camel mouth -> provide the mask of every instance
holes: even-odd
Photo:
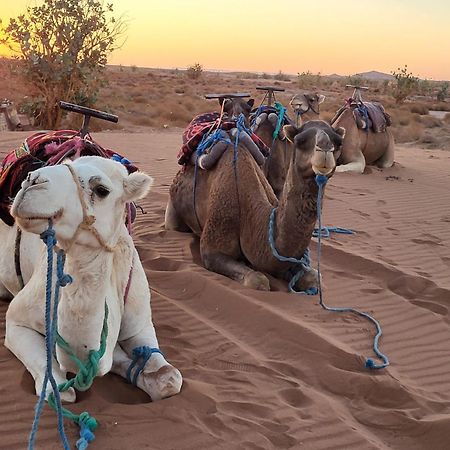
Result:
[[[321,175],[326,176],[332,173],[334,169],[334,167],[330,168],[331,167],[327,167],[313,166],[312,168],[314,173],[317,175]]]
[[[62,217],[63,213],[63,208],[61,208],[53,214],[49,216],[48,215],[36,216],[23,216],[15,215],[16,219],[21,222],[21,224],[26,226],[27,223],[29,223],[37,221],[47,221],[47,223],[50,219],[52,222],[56,222]]]

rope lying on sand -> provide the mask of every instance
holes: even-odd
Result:
[[[335,312],[349,312],[365,318],[374,324],[377,331],[373,343],[373,351],[384,363],[378,364],[371,358],[366,358],[365,367],[372,369],[381,369],[387,367],[390,363],[388,357],[379,350],[379,340],[382,335],[382,329],[380,323],[373,317],[369,314],[352,307],[329,307],[324,302],[321,281],[320,261],[321,257],[321,239],[328,236],[323,235],[323,230],[332,231],[326,229],[331,227],[322,227],[321,217],[322,209],[322,201],[323,189],[329,179],[325,176],[321,175],[316,175],[316,182],[319,188],[317,202],[318,229],[316,237],[318,237],[317,254],[317,261],[319,304],[324,310]],[[291,292],[311,295],[317,294],[317,289],[313,288],[300,292],[295,291],[294,287],[297,282],[305,272],[311,270],[309,255],[309,251],[307,248],[301,259],[290,257],[286,257],[279,254],[275,247],[274,232],[274,225],[276,209],[275,207],[270,215],[269,224],[269,244],[272,250],[273,255],[279,260],[285,262],[291,262],[299,265],[300,269],[292,278],[289,284],[289,288]],[[353,234],[352,230],[340,229],[345,231],[336,231],[346,234]]]

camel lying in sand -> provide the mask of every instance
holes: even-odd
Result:
[[[339,150],[343,137],[323,121],[310,121],[299,129],[287,125],[284,130],[294,146],[282,196],[278,202],[262,171],[244,145],[239,144],[237,163],[233,163],[233,145],[229,146],[215,167],[208,171],[199,171],[196,189],[196,210],[194,210],[194,169],[191,165],[178,172],[171,186],[169,200],[166,211],[166,228],[172,230],[184,230],[186,226],[200,237],[200,247],[202,262],[207,269],[227,276],[249,287],[262,290],[270,290],[269,280],[262,272],[267,272],[277,277],[286,279],[292,275],[290,271],[295,269],[295,264],[277,261],[269,246],[269,219],[273,208],[277,206],[275,225],[275,246],[281,255],[300,258],[308,247],[315,225],[318,188],[315,181],[315,174],[322,174],[331,177],[334,172],[336,161],[335,151]],[[317,273],[312,269],[297,283],[297,288],[306,289],[317,286]]]
[[[38,396],[42,388],[46,365],[44,317],[46,274],[46,255],[39,234],[48,228],[48,219],[52,220],[59,247],[66,252],[66,272],[73,277],[73,282],[62,289],[58,312],[58,332],[69,344],[79,359],[86,361],[89,351],[98,349],[107,304],[108,311],[108,333],[105,355],[100,359],[98,377],[111,371],[125,377],[133,358],[133,349],[140,346],[159,347],[151,317],[149,286],[138,254],[124,224],[125,204],[146,195],[153,181],[148,175],[138,172],[129,175],[124,166],[117,162],[96,156],[87,156],[62,165],[45,167],[29,173],[14,201],[11,212],[18,224],[10,227],[0,221],[0,295],[14,295],[7,311],[5,344],[22,362],[35,380],[35,388]],[[137,385],[155,400],[174,395],[180,391],[182,380],[180,372],[166,361],[162,354],[154,353],[137,379]],[[66,381],[66,371],[77,373],[78,368],[69,356],[57,345],[56,357],[53,361],[54,376],[58,384]],[[14,262],[14,245],[19,225],[22,232],[21,249],[21,265],[25,286],[20,290]],[[64,401],[75,401],[75,393],[72,388],[60,395]],[[132,274],[126,303],[124,298],[131,270]],[[52,391],[49,384],[47,395]]]
[[[372,129],[364,130],[358,127],[352,109],[348,108],[342,108],[342,111],[338,112],[332,123],[333,128],[343,127],[346,131],[345,139],[343,143],[341,156],[336,171],[341,172],[350,172],[363,173],[366,165],[372,164],[382,168],[387,168],[392,166],[394,162],[394,139],[391,131],[387,128],[381,132],[374,132]]]
[[[275,113],[270,114],[262,114],[260,120],[256,123],[255,132],[267,146],[271,148],[271,153],[264,167],[264,172],[277,197],[280,197],[284,184],[292,153],[292,146],[290,142],[284,138],[282,131],[274,141],[273,136],[276,128],[277,118]],[[289,103],[293,110],[295,118],[295,123],[297,127],[310,120],[319,120],[320,104],[324,101],[325,96],[317,94],[303,93],[294,95]]]

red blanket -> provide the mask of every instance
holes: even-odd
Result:
[[[40,132],[28,137],[20,147],[10,152],[4,159],[0,167],[0,218],[7,224],[11,226],[15,223],[8,210],[28,173],[43,166],[59,164],[66,158],[76,159],[81,156],[94,155],[109,158],[118,153],[101,147],[91,140],[81,138],[78,132],[70,130],[63,130],[51,132]],[[126,164],[129,173],[138,170],[134,165]]]

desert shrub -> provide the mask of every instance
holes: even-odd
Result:
[[[392,117],[392,120],[394,124],[402,126],[406,126],[410,124],[411,123],[413,118],[413,114],[406,110],[398,109],[396,110],[392,110],[390,113]]]
[[[431,95],[433,88],[432,84],[429,80],[425,79],[418,81],[418,93],[419,91],[420,95],[427,96]]]
[[[413,121],[407,126],[392,127],[392,130],[394,137],[396,143],[404,143],[417,141],[421,139],[424,133],[423,126],[419,123]]]
[[[438,139],[432,134],[428,132],[425,132],[421,138],[418,140],[422,143],[427,144],[436,144],[438,143]]]
[[[437,128],[442,126],[443,125],[441,120],[436,117],[430,116],[422,116],[420,121],[421,121],[425,128]]]
[[[409,72],[406,64],[403,68],[398,68],[397,71],[393,71],[392,74],[396,81],[392,91],[392,95],[398,105],[402,103],[406,100],[406,98],[418,90],[419,83],[419,79],[410,72]]]
[[[362,86],[364,83],[364,81],[360,75],[350,75],[346,77],[346,84],[348,84],[356,86]]]
[[[449,84],[448,82],[444,82],[444,83],[440,85],[439,90],[436,96],[437,100],[442,102],[445,101],[448,95]]]
[[[198,79],[202,76],[203,72],[203,67],[199,63],[195,63],[187,68],[186,73],[187,77],[191,79]]]
[[[309,88],[313,85],[315,77],[313,73],[308,70],[308,71],[300,73],[298,73],[297,77],[298,87],[301,89]]]
[[[62,112],[58,106],[58,100],[74,101],[81,98],[86,100],[85,106],[90,106],[100,86],[99,81],[106,65],[108,54],[118,47],[117,40],[125,32],[125,24],[123,20],[113,18],[113,6],[100,0],[45,0],[40,6],[28,6],[25,13],[11,19],[6,27],[1,30],[4,37],[1,41],[17,53],[23,64],[23,75],[26,81],[34,87],[38,97],[46,100],[41,104],[37,119],[38,125],[47,128],[57,128],[61,120]]]
[[[429,109],[428,108],[425,104],[415,103],[417,104],[412,104],[409,109],[410,109],[411,112],[414,113],[422,115],[426,115],[429,113]]]
[[[285,74],[280,70],[278,73],[273,76],[274,79],[278,81],[290,81],[290,77],[289,76]]]

